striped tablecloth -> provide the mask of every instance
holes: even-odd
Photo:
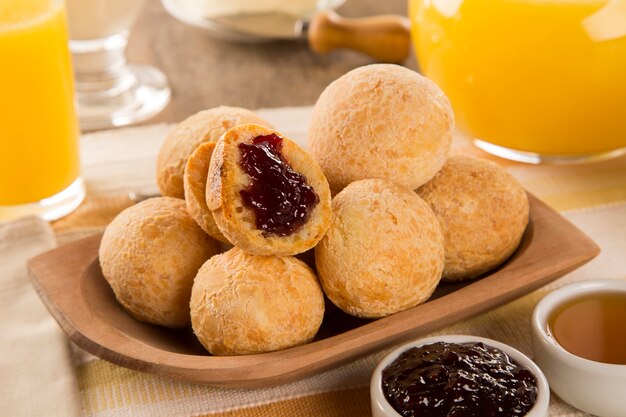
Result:
[[[83,411],[86,416],[289,416],[370,416],[368,383],[372,370],[385,351],[380,352],[318,375],[294,383],[266,389],[223,389],[179,382],[122,368],[91,356],[75,347],[74,360]],[[570,282],[593,279],[626,279],[626,157],[589,165],[561,166],[534,166],[512,163],[488,156],[472,146],[467,139],[456,137],[454,152],[477,155],[498,160],[530,191],[559,211],[596,241],[602,249],[600,256],[576,271],[542,289],[502,307],[461,323],[439,330],[439,334],[461,333],[478,335],[502,341],[532,356],[529,322],[532,310],[539,299],[549,291]],[[61,244],[102,230],[119,211],[132,204],[128,196],[130,191],[149,193],[156,192],[154,167],[157,152],[170,126],[161,124],[85,135],[82,140],[83,174],[88,186],[88,196],[84,204],[73,214],[54,223],[53,228]],[[310,107],[263,110],[259,113],[274,124],[283,134],[305,145]],[[585,415],[556,398],[552,398],[551,416],[580,416]]]

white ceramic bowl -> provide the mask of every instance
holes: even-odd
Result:
[[[371,379],[370,388],[372,411],[373,417],[403,417],[396,412],[386,399],[382,389],[382,370],[390,364],[403,352],[411,348],[433,343],[437,342],[460,343],[472,343],[481,342],[486,345],[499,349],[504,352],[519,364],[528,369],[536,376],[538,389],[537,401],[533,407],[524,417],[548,417],[549,413],[549,403],[550,391],[547,380],[537,365],[530,359],[522,353],[515,349],[505,344],[489,339],[467,335],[446,335],[420,339],[406,344],[399,347],[384,357],[375,369]]]
[[[626,281],[607,280],[574,283],[554,291],[543,298],[535,308],[532,318],[532,325],[535,359],[546,375],[554,392],[562,399],[580,410],[604,417],[626,417],[626,365],[606,364],[589,360],[573,355],[558,344],[548,332],[548,320],[552,312],[561,305],[571,299],[594,293],[621,292],[626,293]]]

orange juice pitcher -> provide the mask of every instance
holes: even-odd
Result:
[[[529,162],[572,162],[593,160],[626,152],[626,0],[409,0],[409,12],[412,22],[412,36],[422,71],[445,91],[453,104],[459,128],[473,136],[476,144],[489,152],[511,159]]]
[[[78,205],[84,196],[84,187],[79,176],[78,127],[74,103],[73,80],[70,60],[64,4],[62,0],[1,0],[0,6],[0,221],[29,214],[39,215],[46,219],[57,218],[69,212]]]

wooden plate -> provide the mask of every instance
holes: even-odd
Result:
[[[224,357],[211,356],[203,349],[190,330],[171,330],[143,323],[132,318],[117,303],[109,286],[102,276],[98,260],[98,250],[101,234],[53,250],[31,259],[28,264],[33,284],[50,312],[73,341],[88,352],[121,366],[191,382],[230,387],[257,387],[289,382],[321,371],[390,345],[412,339],[436,329],[470,317],[508,302],[544,285],[587,262],[599,253],[599,248],[585,235],[552,209],[530,195],[531,207],[529,225],[518,250],[503,266],[480,279],[465,283],[441,285],[428,302],[403,312],[373,321],[353,318],[336,309],[329,309],[319,333],[312,343],[276,352],[253,355]]]

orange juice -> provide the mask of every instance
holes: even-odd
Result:
[[[73,81],[70,60],[64,5],[61,0],[0,0],[0,207],[36,202],[57,194],[72,184],[79,176],[78,130],[73,98]]]
[[[604,153],[626,147],[626,0],[409,0],[413,39],[422,71],[445,91],[452,102],[459,127],[479,139],[505,148],[548,156],[574,157]]]

